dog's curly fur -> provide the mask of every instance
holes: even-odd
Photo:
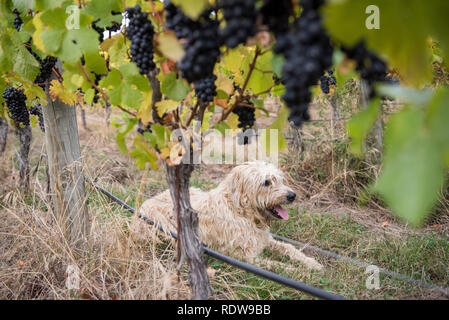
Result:
[[[279,217],[273,209],[294,200],[294,192],[284,184],[284,174],[272,164],[259,161],[245,163],[234,168],[215,189],[205,192],[195,188],[190,189],[191,206],[198,211],[201,240],[210,247],[218,250],[223,253],[236,255],[249,261],[259,258],[264,248],[278,251],[314,269],[322,269],[321,265],[312,258],[307,256],[290,244],[277,241],[268,234],[270,222]],[[176,231],[172,200],[168,190],[144,202],[139,211],[141,215],[146,216],[158,222],[167,229]],[[138,223],[139,218],[133,224]]]

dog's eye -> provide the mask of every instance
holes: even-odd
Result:
[[[271,181],[269,180],[265,180],[264,185],[265,187],[266,185],[266,187],[271,185]]]

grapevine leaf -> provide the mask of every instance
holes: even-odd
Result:
[[[186,97],[190,90],[189,86],[185,83],[187,82],[183,79],[176,79],[176,73],[168,73],[164,78],[161,84],[161,92],[166,96],[171,99],[176,101],[180,101]]]
[[[210,120],[213,115],[213,112],[205,112],[203,118],[203,120],[201,124],[201,132],[203,132],[207,131],[210,127]]]
[[[271,52],[268,52],[263,55],[259,56],[256,62],[255,68],[252,72],[247,85],[247,89],[251,90],[253,93],[257,94],[265,92],[274,86],[273,74],[272,57],[273,56]],[[248,69],[245,73],[245,78],[249,71]],[[262,94],[266,96],[266,93]]]
[[[40,0],[35,3],[36,7],[36,10],[41,11],[47,10],[49,9],[53,9],[61,6],[63,2],[68,1],[66,0]],[[28,0],[24,0],[27,1],[28,3]],[[35,2],[32,0],[31,0],[31,1]]]
[[[286,148],[287,144],[282,132],[285,125],[287,121],[288,115],[288,108],[282,107],[276,119],[262,134],[260,138],[260,142],[263,149],[267,155],[278,152]],[[278,138],[277,142],[272,141],[271,139],[277,131],[277,138]]]
[[[23,84],[24,92],[27,97],[29,101],[31,101],[37,97],[38,98],[39,98],[42,105],[46,105],[47,104],[47,100],[46,95],[42,88],[36,85],[34,85],[30,82],[23,82]]]
[[[94,53],[84,54],[85,63],[86,67],[90,70],[88,71],[94,72],[98,74],[106,74],[107,72],[106,62],[102,56],[97,52]]]
[[[108,52],[112,47],[119,39],[121,35],[122,34],[117,34],[109,38],[104,40],[100,45],[100,50]]]
[[[152,130],[154,134],[152,135],[154,136],[156,145],[161,149],[165,147],[166,145],[166,131],[165,127],[159,124],[153,124],[151,127]]]
[[[172,1],[175,5],[180,6],[185,14],[191,18],[195,20],[196,20],[203,11],[208,5],[208,0],[195,0],[191,1],[179,0],[172,0]]]
[[[179,105],[179,102],[172,100],[164,100],[156,103],[157,112],[160,117],[161,117],[166,113],[176,109]]]
[[[405,87],[398,85],[391,85],[383,84],[377,86],[377,92],[385,96],[393,98],[406,103],[418,105],[424,105],[428,104],[433,95],[433,91],[429,89],[417,90]]]
[[[100,86],[101,86],[107,89],[110,89],[114,87],[118,87],[122,81],[121,74],[118,70],[114,69],[112,71],[107,74],[108,75],[101,80],[100,81]]]
[[[95,95],[95,90],[92,88],[90,88],[85,92],[84,97],[84,102],[88,105],[92,105],[92,102]]]
[[[143,97],[142,96],[142,101],[137,114],[138,118],[142,121],[143,125],[153,121],[152,120],[152,90],[144,92],[146,91],[141,92]]]
[[[125,155],[129,154],[128,153],[128,150],[125,139],[126,135],[132,130],[137,123],[138,120],[135,118],[127,118],[125,119],[126,123],[126,126],[124,130],[119,132],[118,133],[116,139],[117,144],[120,152]]]
[[[110,63],[118,66],[124,63],[124,57],[126,57],[127,48],[125,44],[123,35],[120,35],[117,40],[112,45],[109,51],[110,59]]]
[[[126,82],[124,82],[121,87],[122,87],[122,95],[121,99],[123,106],[136,109],[138,108],[142,100],[142,95],[139,90],[134,89],[131,85]]]
[[[57,99],[66,104],[71,106],[75,104],[76,98],[76,94],[72,91],[71,91],[64,87],[62,83],[61,83],[57,80],[52,80],[50,84],[50,86],[49,93],[51,98],[54,102]]]
[[[214,129],[218,130],[223,136],[225,136],[225,132],[230,129],[229,125],[225,122],[222,121],[214,124]]]
[[[166,57],[175,61],[175,62],[179,62],[185,53],[184,49],[182,45],[179,41],[176,36],[173,32],[166,32],[160,34],[157,39],[159,51]]]
[[[13,67],[13,71],[20,75],[24,79],[31,81],[34,81],[40,70],[40,66],[38,62],[25,47],[19,37],[17,33],[11,35],[10,39],[14,54],[12,56]]]
[[[285,59],[283,55],[279,54],[277,54],[272,56],[272,67],[275,74],[278,78],[281,78],[282,74],[282,70]]]
[[[107,92],[110,102],[114,105],[120,105],[122,100],[121,101],[122,95],[122,87],[120,86],[116,86],[118,87],[112,87],[111,89],[107,90]]]
[[[134,63],[127,63],[119,66],[119,70],[125,79],[130,79],[134,76],[140,73],[137,67]]]
[[[444,166],[439,147],[433,137],[429,135],[424,125],[424,118],[422,110],[408,107],[402,110],[399,114],[392,116],[385,134],[385,159],[381,175],[374,188],[385,200],[395,214],[415,226],[419,226],[435,202],[443,182]]]
[[[226,69],[230,74],[234,75],[234,82],[237,84],[241,84],[242,80],[242,75],[241,70],[243,70],[242,65],[243,60],[247,66],[246,70],[249,66],[248,60],[244,61],[245,54],[249,54],[247,50],[240,47],[236,47],[238,48],[228,50],[223,59],[224,61],[224,65]]]
[[[121,10],[121,6],[120,1],[116,0],[104,0],[100,1],[93,1],[86,5],[85,10],[86,13],[96,17],[97,18],[103,18],[108,16],[111,15],[111,11],[119,11]]]
[[[234,113],[230,113],[225,123],[231,129],[238,129],[238,125],[239,123],[238,116]]]
[[[153,169],[157,169],[157,157],[145,141],[143,137],[139,135],[134,140],[134,144],[135,148],[130,153],[130,157],[135,158],[136,160],[136,165],[139,169],[144,170],[147,162],[151,165]]]
[[[226,97],[222,97],[218,97],[218,94],[217,95],[218,98],[222,98],[227,98],[227,96],[233,93],[234,91],[234,86],[233,82],[230,78],[225,75],[220,73],[218,76],[216,81],[215,82],[216,87],[217,89],[217,93],[220,91],[226,93]]]
[[[325,26],[331,34],[345,45],[354,45],[364,38],[368,47],[378,53],[387,55],[393,67],[398,69],[403,76],[404,81],[414,85],[419,85],[431,78],[430,57],[430,50],[427,42],[428,37],[438,33],[447,44],[447,23],[448,1],[436,1],[426,2],[419,0],[346,0],[342,1],[333,1],[324,7]],[[368,29],[365,23],[370,14],[365,14],[366,8],[371,5],[375,5],[379,8],[380,18],[380,29]]]
[[[34,10],[35,6],[35,1],[33,0],[14,0],[12,1],[15,9],[16,8],[20,11],[18,12],[24,13],[28,11],[28,9]]]

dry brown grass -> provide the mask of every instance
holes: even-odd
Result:
[[[96,204],[94,208],[90,207],[91,223],[91,233],[85,251],[77,252],[67,244],[50,210],[45,210],[47,204],[41,200],[43,195],[37,190],[33,190],[33,200],[14,189],[1,197],[0,225],[0,299],[70,299],[74,298],[95,299],[164,299],[185,298],[189,293],[184,279],[178,283],[175,268],[175,250],[169,241],[162,241],[155,235],[152,242],[140,242],[134,239],[128,231],[129,218],[116,212],[110,204],[105,202],[103,206]],[[80,290],[71,291],[67,289],[65,283],[67,279],[66,271],[69,265],[80,269]],[[40,206],[27,204],[37,202]]]
[[[188,294],[185,270],[181,273],[181,282],[177,281],[175,251],[171,242],[161,240],[155,235],[155,241],[143,243],[134,239],[128,231],[129,217],[118,212],[116,207],[105,201],[94,191],[89,191],[89,197],[94,199],[89,206],[91,221],[91,230],[85,252],[77,252],[66,243],[49,207],[44,193],[45,177],[42,172],[37,173],[39,178],[32,179],[32,190],[28,193],[21,192],[14,178],[17,176],[14,157],[14,137],[11,135],[7,152],[3,155],[0,179],[1,186],[0,203],[0,299],[71,299],[75,298],[96,299],[164,299],[186,298]],[[101,115],[91,114],[88,118],[88,123],[95,131],[95,135],[80,128],[80,135],[83,147],[83,159],[86,175],[102,175],[104,181],[125,183],[134,174],[134,180],[138,175],[138,170],[130,170],[133,166],[130,161],[121,157],[111,143],[111,130],[104,125]],[[70,291],[66,286],[68,265],[78,267],[80,274],[80,290]],[[41,139],[34,138],[30,157],[33,170],[41,151]],[[110,158],[99,162],[99,153],[106,154]],[[38,130],[32,130],[37,137],[42,136]]]

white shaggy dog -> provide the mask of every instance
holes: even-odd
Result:
[[[208,192],[204,192],[196,188],[190,188],[191,205],[198,213],[201,240],[211,248],[216,249],[223,253],[236,255],[248,261],[252,261],[260,256],[264,248],[275,250],[314,269],[322,269],[322,265],[293,246],[276,240],[268,234],[270,222],[274,220],[289,220],[287,210],[283,208],[282,204],[291,203],[295,198],[295,193],[284,184],[283,173],[273,165],[261,161],[245,163],[234,168],[216,188]],[[176,227],[171,196],[168,190],[144,202],[139,211],[141,215],[149,217],[162,225],[167,230],[175,231]]]

